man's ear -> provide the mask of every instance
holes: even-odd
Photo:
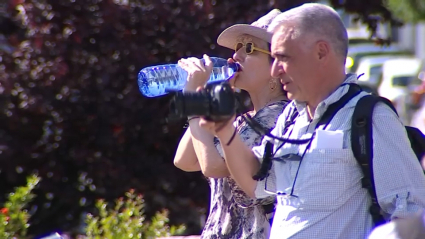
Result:
[[[318,59],[322,61],[325,60],[326,60],[329,55],[330,51],[330,46],[327,42],[323,41],[318,41],[316,44],[316,52]]]

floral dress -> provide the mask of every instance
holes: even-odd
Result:
[[[262,205],[273,203],[275,199],[274,195],[264,199],[253,199],[247,196],[231,177],[223,178],[209,178],[209,182],[211,190],[210,212],[201,236],[204,239],[243,239],[247,238],[260,239],[268,239],[270,230],[270,224],[266,216]],[[280,101],[266,106],[258,111],[252,118],[259,122],[263,127],[274,128],[278,117],[282,112],[287,102],[285,101]],[[250,148],[260,144],[263,136],[259,135],[239,116],[234,123],[243,142]],[[214,142],[219,153],[223,158],[223,152],[219,140],[215,137]]]

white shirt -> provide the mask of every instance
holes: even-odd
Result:
[[[307,150],[300,166],[294,189],[294,195],[298,196],[298,200],[284,200],[283,196],[278,196],[278,203],[274,219],[270,238],[351,238],[366,238],[372,228],[373,223],[369,211],[370,197],[366,190],[361,185],[362,172],[352,152],[350,139],[351,119],[357,100],[367,94],[362,92],[341,108],[324,131],[332,131],[342,130],[343,134],[342,147],[315,148],[314,145],[327,145],[317,141],[317,137],[313,137],[312,146]],[[404,127],[398,117],[389,107],[382,103],[378,103],[373,113],[374,175],[377,197],[382,210],[387,213],[389,218],[404,217],[425,207],[425,177],[419,162],[411,148]],[[294,125],[290,127],[284,137],[289,137],[293,139],[309,139],[312,135],[316,124],[329,105],[339,100],[348,90],[349,86],[345,85],[340,87],[317,106],[313,120],[309,120],[305,105],[294,101],[289,104],[279,118],[276,127],[272,132],[273,135],[282,136],[285,121],[295,106],[299,113]],[[268,179],[257,182],[256,197],[261,198],[271,195],[265,190],[266,184],[268,191],[290,194],[300,161],[290,161],[282,162],[274,161]],[[276,152],[275,157],[292,153],[303,154],[307,144],[297,145],[288,143]],[[261,159],[263,154],[266,140],[272,140],[265,136],[261,145],[253,148],[254,154]],[[347,83],[356,81],[356,75],[349,75],[345,81]],[[281,142],[275,140],[275,150]]]

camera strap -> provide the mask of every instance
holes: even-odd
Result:
[[[261,164],[259,171],[253,177],[254,180],[261,181],[265,179],[265,178],[269,176],[269,172],[272,166],[272,162],[274,153],[274,143],[269,141],[267,141],[264,150],[263,157],[263,161]],[[293,124],[294,124],[295,119],[298,115],[298,113],[295,107],[291,114],[286,117],[285,126],[283,131],[283,135],[287,133],[288,128]],[[281,142],[283,143],[279,146],[277,150],[281,148],[285,143],[286,142]]]

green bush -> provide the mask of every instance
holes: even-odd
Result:
[[[34,175],[32,175],[27,178],[27,183],[25,186],[17,187],[14,192],[9,193],[6,201],[3,206],[0,210],[0,238],[4,239],[15,238],[25,238],[29,226],[28,221],[30,216],[26,208],[27,204],[35,197],[32,191],[39,182],[40,178]]]
[[[186,226],[168,226],[168,210],[159,211],[148,223],[144,215],[144,201],[141,195],[136,195],[132,189],[125,194],[126,198],[120,198],[116,200],[115,207],[111,208],[104,200],[97,200],[96,205],[99,215],[95,216],[88,214],[86,218],[87,225],[85,229],[87,238],[118,239],[124,238],[126,239],[133,238],[148,239],[179,234],[184,232]],[[7,199],[0,211],[0,239],[6,239],[27,238],[28,221],[31,215],[27,211],[26,206],[35,196],[32,192],[41,179],[36,175],[32,175],[27,178],[27,185],[18,187],[8,195]]]
[[[120,198],[116,201],[115,205],[112,209],[104,200],[98,200],[96,203],[96,208],[98,209],[99,215],[96,217],[90,214],[87,215],[86,220],[87,225],[86,230],[86,237],[96,239],[104,238],[108,239],[135,238],[148,239],[179,234],[183,233],[185,226],[168,226],[168,211],[157,212],[150,222],[147,222],[144,213],[144,201],[141,195],[136,195],[133,190],[126,193],[126,199]]]

